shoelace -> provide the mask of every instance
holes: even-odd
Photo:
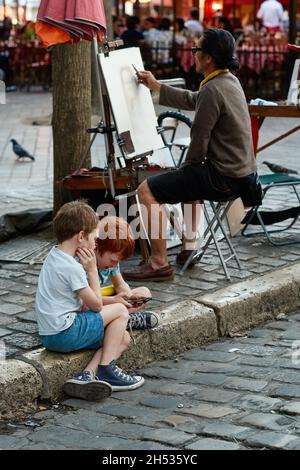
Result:
[[[78,376],[77,377],[78,380],[89,381],[100,381],[100,380],[97,376],[92,373],[88,371],[85,371]]]
[[[116,372],[117,375],[127,381],[127,382],[132,380],[132,378],[131,376],[127,374],[115,364],[113,364],[113,368],[114,372]]]
[[[147,324],[146,317],[146,315],[141,313],[135,313],[137,314],[132,314],[129,318],[129,324],[131,328],[138,328],[143,327],[141,328],[146,328]]]

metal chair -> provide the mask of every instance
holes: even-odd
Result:
[[[192,261],[195,260],[200,261],[206,252],[210,244],[213,242],[217,251],[219,257],[226,277],[228,281],[232,281],[227,266],[228,261],[234,258],[240,270],[242,267],[240,261],[224,226],[223,222],[227,215],[229,210],[235,199],[231,199],[229,200],[220,202],[210,201],[203,201],[203,210],[204,216],[207,226],[202,237],[202,243],[200,248],[194,250],[188,258],[178,274],[183,275],[185,271]],[[224,240],[225,241],[230,251],[230,255],[226,258],[219,243]],[[219,236],[219,232],[222,236],[220,240]]]
[[[168,111],[159,115],[157,119],[158,124],[161,128],[161,135],[165,145],[169,148],[173,158],[175,166],[179,167],[183,161],[187,150],[190,144],[190,136],[186,137],[182,137],[176,138],[179,129],[180,123],[182,123],[190,128],[192,124],[192,120],[187,116],[183,113],[178,111]],[[176,164],[173,152],[172,152],[174,148],[178,148],[180,152],[179,158]]]
[[[289,229],[295,224],[300,214],[300,196],[297,190],[297,187],[300,183],[300,178],[283,173],[266,174],[258,177],[263,187],[263,199],[270,190],[275,190],[281,188],[291,188],[295,195],[299,205],[284,209],[275,211],[267,211],[262,209],[262,206],[255,206],[250,209],[244,218],[241,223],[245,225],[241,232],[243,236],[248,237],[259,235],[265,235],[270,243],[275,246],[280,246],[292,244],[300,242],[300,239],[292,240],[279,240],[273,237],[273,234],[280,233]],[[269,230],[267,226],[283,222],[286,220],[291,220],[291,221],[282,226]],[[260,226],[260,230],[250,232],[246,233],[251,225]]]

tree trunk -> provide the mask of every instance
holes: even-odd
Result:
[[[73,45],[66,44],[58,45],[53,48],[52,62],[53,84],[53,118],[52,122],[54,146],[54,214],[66,202],[72,200],[72,193],[57,182],[81,166],[88,168],[91,164],[90,154],[82,161],[87,151],[91,136],[85,131],[91,125],[91,60],[90,43],[82,41]]]
[[[114,38],[113,30],[112,11],[112,0],[104,0],[104,5],[106,21],[107,29],[106,33],[109,41],[112,41]]]

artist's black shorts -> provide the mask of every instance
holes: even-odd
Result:
[[[225,201],[240,196],[242,189],[255,179],[255,173],[244,178],[233,178],[222,175],[214,168],[210,161],[203,163],[187,165],[181,168],[169,171],[160,175],[149,177],[147,180],[150,190],[155,199],[161,204],[166,203],[175,204],[181,202],[189,202],[198,200]]]

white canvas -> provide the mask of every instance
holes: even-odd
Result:
[[[161,136],[156,133],[157,120],[150,92],[144,85],[138,83],[133,64],[139,71],[144,69],[139,48],[127,48],[110,52],[106,58],[102,52],[99,56],[100,65],[107,89],[115,122],[119,135],[126,133],[130,136],[133,146],[132,151],[126,153],[126,158],[132,158],[141,155],[150,153],[163,147],[164,145]]]
[[[300,59],[297,59],[294,65],[293,72],[290,84],[287,102],[288,105],[299,105],[300,103]]]
[[[168,147],[164,147],[164,148],[153,151],[155,152],[150,156],[148,158],[150,164],[156,164],[163,168],[169,168],[174,167],[174,163],[171,154],[170,150]]]

